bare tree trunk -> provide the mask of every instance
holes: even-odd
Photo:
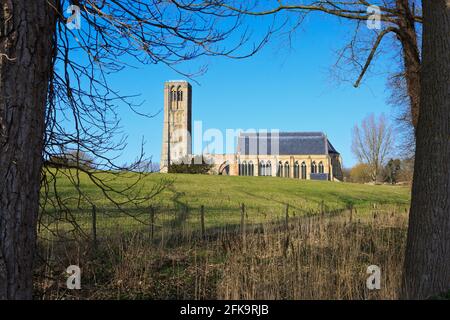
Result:
[[[417,141],[416,156],[411,208],[407,243],[403,284],[403,298],[416,299],[428,298],[450,290],[450,147],[450,57],[450,9],[447,5],[448,0],[428,0],[423,2],[424,21],[423,42],[423,57],[421,75],[421,106],[417,131]]]
[[[398,10],[403,13],[399,15],[398,19],[399,31],[399,39],[402,45],[402,52],[405,72],[405,76],[407,88],[407,92],[410,100],[410,105],[411,121],[414,128],[416,130],[418,120],[420,105],[420,68],[421,64],[414,18],[414,14],[409,6],[409,0],[397,0],[396,5]]]
[[[39,204],[39,194],[47,91],[52,68],[53,37],[55,21],[54,0],[0,0],[0,9],[0,213],[0,299],[32,299],[32,273],[33,257],[36,241],[36,226]]]

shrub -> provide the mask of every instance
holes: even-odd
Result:
[[[362,183],[372,182],[371,173],[371,169],[369,165],[367,164],[360,163],[351,168],[350,173],[350,180],[351,182]]]
[[[189,160],[190,159],[182,159],[184,160],[180,162],[182,163],[171,164],[169,168],[169,173],[175,173],[196,174],[206,174],[211,170],[212,166],[212,165],[206,162],[203,157],[196,157]]]

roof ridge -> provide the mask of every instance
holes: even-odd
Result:
[[[248,136],[269,135],[296,135],[307,136],[322,137],[326,137],[326,134],[322,131],[285,131],[271,132],[268,131],[264,132],[240,132],[239,135],[242,136]]]

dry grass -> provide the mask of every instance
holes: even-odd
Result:
[[[343,218],[323,218],[313,217],[306,219],[298,219],[289,223],[288,231],[282,229],[272,232],[267,230],[247,237],[245,255],[239,250],[233,250],[224,264],[224,273],[219,285],[219,298],[228,299],[395,299],[399,288],[405,238],[405,216],[377,213],[376,218],[350,223]],[[381,290],[369,291],[366,287],[367,267],[373,264],[379,266],[382,272]]]
[[[39,299],[396,299],[399,286],[405,240],[407,216],[405,212],[378,211],[368,215],[354,216],[350,223],[348,212],[335,215],[291,217],[287,226],[283,220],[247,225],[244,238],[238,227],[209,230],[207,240],[201,239],[196,229],[180,228],[181,236],[175,236],[174,230],[165,237],[151,240],[149,232],[144,231],[134,232],[117,230],[101,240],[95,249],[88,241],[72,242],[41,241],[39,250],[41,258],[36,269],[35,296]],[[82,272],[82,290],[74,291],[65,290],[65,268],[72,264],[80,265]],[[382,273],[381,290],[370,291],[366,289],[367,267],[372,264],[379,265]]]

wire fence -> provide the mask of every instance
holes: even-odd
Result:
[[[139,208],[134,211],[123,211],[116,209],[93,206],[89,209],[80,209],[67,214],[55,213],[41,217],[38,233],[42,239],[53,241],[73,241],[89,239],[94,246],[112,236],[140,233],[146,235],[151,243],[160,245],[160,246],[206,240],[226,234],[239,235],[245,239],[245,233],[255,232],[263,226],[272,224],[274,227],[287,226],[289,222],[298,219],[333,217],[347,220],[351,222],[369,216],[374,216],[383,212],[394,213],[406,209],[391,205],[381,205],[373,204],[368,215],[366,211],[363,216],[353,204],[341,209],[330,209],[322,200],[315,209],[302,209],[285,203],[281,210],[270,209],[264,210],[244,205],[226,208],[215,208],[202,205],[193,207],[183,205],[171,206],[150,206],[146,208]]]

